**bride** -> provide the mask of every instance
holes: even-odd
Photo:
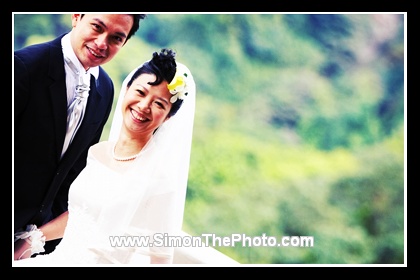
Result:
[[[91,147],[88,154],[87,165],[72,185],[69,192],[68,211],[47,224],[38,228],[34,225],[29,225],[26,231],[15,235],[14,266],[98,264],[118,263],[123,264],[136,262],[140,264],[153,263],[168,264],[172,263],[175,244],[164,242],[153,242],[157,236],[181,236],[181,231],[188,176],[195,105],[195,84],[192,76],[187,67],[175,61],[175,52],[170,49],[164,49],[154,53],[152,59],[132,71],[123,82],[117,106],[112,125],[109,140],[101,142]],[[61,238],[64,238],[52,253],[44,255],[38,253],[42,252],[45,241]],[[126,241],[138,241],[142,238],[147,241],[147,245],[143,243],[130,243]]]

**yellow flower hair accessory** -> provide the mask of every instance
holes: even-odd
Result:
[[[187,89],[186,78],[187,80],[187,73],[183,73],[181,74],[177,69],[177,71],[173,79],[169,85],[168,83],[168,88],[171,94],[173,95],[170,100],[171,103],[174,103],[179,99],[183,100],[187,95],[188,94]]]

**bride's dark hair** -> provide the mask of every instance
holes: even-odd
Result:
[[[153,82],[149,82],[150,85],[158,85],[165,80],[169,84],[175,76],[177,67],[175,59],[176,53],[173,49],[164,48],[159,52],[154,52],[152,59],[146,62],[135,72],[130,80],[127,85],[127,87],[130,87],[133,81],[139,77],[140,75],[145,73],[149,74],[153,74],[156,76],[156,80]],[[168,115],[170,117],[176,114],[183,102],[183,100],[179,99],[174,103],[173,103],[170,111]]]

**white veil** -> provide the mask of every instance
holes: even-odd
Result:
[[[130,201],[124,201],[125,212],[123,219],[115,217],[121,224],[134,226],[135,230],[144,230],[155,233],[161,231],[168,233],[181,235],[183,217],[188,179],[193,126],[195,110],[195,101],[196,87],[192,74],[186,66],[178,62],[176,68],[188,74],[187,79],[188,94],[178,112],[157,129],[153,137],[135,163],[136,172],[132,172],[133,180],[136,184],[132,191],[133,195],[128,196]],[[127,83],[137,69],[134,69],[125,79],[122,85],[113,119],[109,136],[109,141],[117,141],[122,125],[122,116],[121,105],[126,91]],[[167,250],[160,248],[154,248],[152,253],[146,251],[144,255],[162,254],[167,255]],[[152,202],[148,201],[146,207],[139,205],[144,196],[153,197]],[[146,189],[148,196],[141,193],[140,189]],[[144,219],[148,220],[146,226],[142,223]],[[112,213],[103,213],[109,217]]]

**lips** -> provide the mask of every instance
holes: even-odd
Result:
[[[149,120],[145,115],[132,109],[131,110],[131,114],[133,118],[140,122],[145,122]]]
[[[93,49],[88,46],[86,46],[90,54],[92,54],[94,57],[99,58],[101,59],[105,57],[104,55],[103,55],[99,52],[94,51]]]

